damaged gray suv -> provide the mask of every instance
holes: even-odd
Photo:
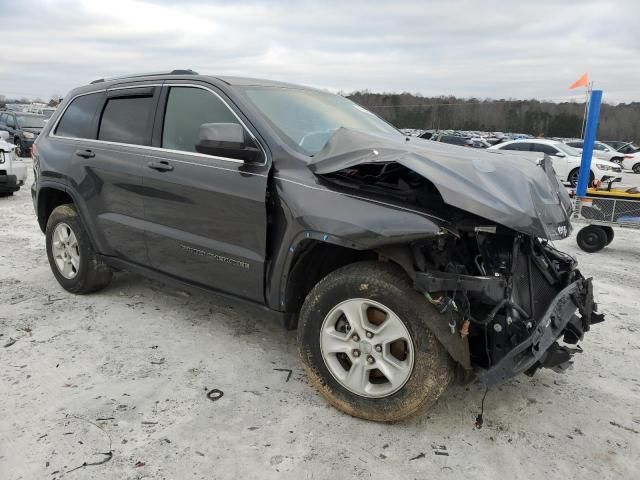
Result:
[[[521,373],[531,375],[543,366],[561,372],[570,365],[575,346],[592,325],[602,320],[593,299],[591,281],[582,277],[575,260],[550,244],[571,234],[569,197],[556,179],[549,159],[532,160],[510,153],[480,151],[407,137],[367,110],[342,97],[309,88],[262,80],[206,76],[187,70],[95,81],[70,93],[35,142],[33,200],[54,277],[69,292],[84,294],[106,287],[115,271],[123,269],[239,298],[280,314],[287,328],[298,328],[299,351],[310,381],[331,404],[350,415],[381,421],[399,420],[433,404],[453,379],[496,385]]]

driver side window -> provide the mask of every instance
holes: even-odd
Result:
[[[222,101],[214,94],[204,89],[193,87],[170,87],[165,113],[162,136],[162,147],[164,148],[189,152],[196,152],[196,145],[199,140],[200,125],[208,123],[239,123],[236,117]]]

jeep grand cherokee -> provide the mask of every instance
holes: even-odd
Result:
[[[556,178],[549,158],[535,161],[504,152],[487,152],[407,137],[378,117],[341,96],[294,85],[252,79],[205,76],[187,70],[98,81],[71,91],[35,143],[33,199],[53,275],[66,290],[82,295],[106,287],[114,269],[126,269],[237,297],[280,313],[288,328],[298,328],[299,351],[310,381],[331,404],[352,415],[382,421],[398,420],[434,403],[455,376],[495,385],[521,373],[533,374],[539,368],[567,369],[576,344],[592,324],[602,320],[593,301],[591,282],[580,274],[574,259],[551,245],[571,232],[569,199]]]

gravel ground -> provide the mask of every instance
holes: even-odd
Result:
[[[296,350],[295,332],[286,332],[277,321],[263,312],[198,293],[189,293],[127,273],[117,274],[107,290],[88,296],[75,296],[64,291],[51,275],[44,248],[44,239],[35,220],[28,187],[0,201],[0,479],[251,478],[444,478],[461,479],[636,478],[640,469],[640,345],[638,321],[640,310],[640,231],[617,230],[614,242],[600,253],[588,255],[578,250],[573,237],[558,245],[578,257],[584,274],[594,276],[597,297],[608,319],[588,333],[572,370],[565,376],[542,370],[534,378],[520,377],[489,391],[485,403],[485,427],[473,428],[484,390],[478,385],[452,386],[433,409],[407,421],[391,425],[371,423],[346,416],[328,406],[306,382]],[[225,394],[213,402],[206,396],[214,388]],[[627,183],[640,182],[630,174]]]

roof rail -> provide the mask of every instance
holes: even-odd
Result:
[[[102,83],[100,82],[119,80],[151,76],[164,75],[198,75],[198,72],[190,69],[175,69],[171,71],[159,72],[152,72],[120,76],[116,77],[104,78],[97,79],[89,83],[91,84]]]

